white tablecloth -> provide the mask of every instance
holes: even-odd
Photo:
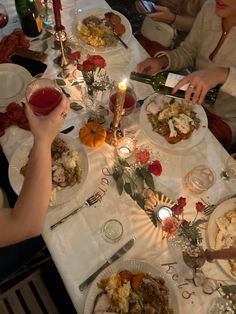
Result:
[[[207,309],[212,298],[216,297],[217,293],[210,296],[203,293],[202,287],[196,287],[186,279],[192,278],[192,271],[183,262],[179,249],[169,248],[167,241],[162,239],[162,233],[159,226],[155,228],[147,216],[128,195],[119,196],[113,179],[111,175],[111,169],[115,159],[115,149],[104,143],[102,147],[95,149],[86,149],[89,162],[89,174],[84,185],[77,195],[69,202],[63,205],[49,208],[43,231],[43,236],[74,305],[77,311],[82,314],[87,291],[81,293],[78,288],[79,284],[98,268],[123,244],[134,235],[136,239],[135,246],[121,258],[144,260],[158,267],[171,278],[178,297],[180,308],[179,313],[207,313]],[[132,131],[136,136],[138,145],[145,145],[151,148],[153,152],[162,162],[163,174],[155,179],[156,188],[166,194],[169,198],[176,200],[180,195],[187,197],[188,203],[186,211],[186,218],[192,217],[194,213],[194,205],[198,198],[188,193],[183,189],[182,180],[185,173],[195,165],[204,164],[210,166],[216,174],[216,182],[210,190],[200,196],[211,203],[218,201],[223,196],[235,192],[234,183],[222,181],[219,176],[228,154],[209,131],[201,143],[183,155],[169,154],[163,151],[146,137],[139,124],[139,109],[135,113],[122,119],[122,128]],[[122,48],[116,52],[104,55],[109,73],[116,79],[130,73],[135,67],[137,63],[147,57],[146,53],[133,36],[128,43],[129,49]],[[30,136],[30,132],[25,131],[15,127],[10,127],[0,139],[0,143],[9,161],[15,150],[24,140]],[[121,240],[115,244],[108,244],[101,238],[100,229],[105,220],[111,218],[118,218],[124,225],[124,234]],[[99,203],[82,211],[54,230],[50,231],[50,226],[67,213],[81,204],[97,190],[104,195]],[[63,11],[62,16],[63,23],[70,34],[75,10],[73,1],[62,0]],[[78,142],[78,131],[83,121],[83,112],[76,113],[71,111],[62,128],[72,125],[76,127],[70,134]],[[209,278],[230,282],[230,278],[215,264],[206,263],[202,268]],[[48,67],[45,75],[55,76],[61,69],[52,62],[58,52],[50,48],[49,40],[48,57]],[[151,87],[144,84],[133,82],[137,98],[143,98],[152,93]],[[80,8],[85,9],[93,7],[108,7],[104,1],[78,0]],[[7,0],[7,6],[12,22],[16,21],[13,1]],[[32,49],[40,49],[41,41],[31,43]],[[77,93],[76,88],[71,87],[71,94],[76,98]]]

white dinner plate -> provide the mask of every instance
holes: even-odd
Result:
[[[8,63],[7,63],[0,64],[0,107],[4,107],[8,105],[9,103],[14,102],[18,102],[22,100],[23,99],[26,87],[31,80],[32,78],[31,74],[23,67],[19,65],[15,64]]]
[[[78,194],[81,188],[85,181],[88,174],[88,160],[86,152],[82,145],[78,141],[78,140],[71,137],[67,135],[62,134],[58,135],[65,141],[70,149],[76,149],[79,153],[79,164],[82,171],[82,175],[81,182],[76,184],[71,187],[66,187],[56,192],[56,197],[55,201],[50,206],[55,206],[66,202],[70,200],[76,195]],[[29,138],[18,147],[14,153],[10,161],[9,168],[9,177],[11,185],[15,192],[19,195],[24,181],[24,176],[20,174],[20,170],[22,166],[23,166],[27,163],[29,154],[32,146],[33,141],[32,137]]]
[[[149,274],[154,277],[161,277],[165,282],[166,287],[169,289],[169,305],[173,310],[173,314],[177,314],[181,312],[179,312],[179,308],[177,296],[177,292],[173,282],[167,276],[161,269],[161,265],[158,268],[151,265],[149,263],[137,260],[121,260],[111,265],[101,272],[92,284],[88,293],[85,304],[84,314],[93,314],[94,303],[97,295],[103,291],[97,287],[97,283],[99,283],[101,279],[110,277],[112,274],[117,273],[124,270],[127,270],[133,273],[144,272]]]
[[[117,11],[107,8],[93,8],[91,9],[85,10],[81,10],[78,14],[73,24],[73,32],[78,40],[83,46],[84,49],[85,47],[88,51],[92,52],[103,53],[107,53],[116,51],[122,47],[123,47],[121,43],[117,41],[116,45],[111,47],[99,48],[94,47],[86,43],[81,39],[80,38],[78,34],[77,27],[78,22],[82,23],[83,20],[89,16],[95,16],[99,18],[104,18],[104,14],[108,12],[112,12],[117,15],[120,16],[122,24],[125,26],[125,33],[120,36],[121,39],[127,44],[132,34],[132,28],[130,23],[126,17],[124,15]]]
[[[161,102],[164,96],[157,93],[153,95],[146,99],[141,108],[140,115],[140,124],[142,128],[148,137],[155,143],[159,145],[162,149],[167,151],[171,153],[172,152],[181,154],[187,151],[192,148],[196,145],[201,142],[205,135],[207,130],[208,124],[207,117],[205,112],[201,105],[195,105],[193,106],[195,113],[196,111],[197,116],[200,120],[200,125],[198,130],[194,130],[190,137],[175,144],[171,144],[167,142],[165,138],[156,132],[152,130],[152,126],[148,119],[148,113],[146,109],[148,104],[154,100],[157,104]]]
[[[216,247],[216,237],[218,233],[219,230],[216,223],[216,219],[223,216],[228,211],[234,209],[236,209],[236,198],[232,198],[232,199],[227,200],[218,205],[211,215],[209,219],[207,228],[208,242],[210,249],[215,249]],[[216,261],[225,273],[226,272],[232,279],[236,280],[236,276],[233,276],[230,271],[230,266],[227,260],[216,260]]]

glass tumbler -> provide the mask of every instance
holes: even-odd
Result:
[[[121,222],[119,220],[115,219],[112,219],[108,220],[102,225],[101,232],[103,238],[106,242],[113,243],[118,242],[121,238],[123,234],[123,226]]]
[[[183,180],[183,184],[186,189],[195,194],[200,194],[212,187],[215,181],[215,176],[212,170],[208,166],[202,165],[201,165],[194,167],[192,170],[187,173]]]

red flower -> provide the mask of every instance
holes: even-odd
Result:
[[[177,204],[181,207],[187,206],[186,205],[186,198],[182,197],[181,197],[177,199]]]
[[[148,171],[154,175],[156,176],[160,176],[162,172],[162,167],[159,161],[160,160],[156,160],[154,161],[150,164],[148,166]]]
[[[83,64],[79,64],[78,62],[77,67],[77,69],[81,71],[83,70]]]
[[[148,150],[146,149],[142,150],[140,150],[136,152],[135,157],[136,161],[142,164],[142,165],[146,164],[149,160],[150,158],[150,154]]]
[[[79,59],[81,54],[80,55],[80,51],[77,51],[68,55],[67,56],[68,58],[72,60],[76,60]]]
[[[86,70],[84,71],[89,72],[93,70],[93,68],[94,64],[88,59],[84,61],[83,62],[83,70]]]
[[[182,214],[183,210],[183,207],[177,204],[176,204],[171,208],[173,210],[171,211],[175,214],[174,215],[180,216],[178,215]]]
[[[181,219],[181,225],[184,225],[182,226],[187,225],[185,226],[189,225],[189,222],[187,220],[183,219],[182,221]]]
[[[204,210],[205,206],[202,202],[197,202],[196,205],[196,211],[198,212],[202,212]]]
[[[179,226],[179,222],[173,217],[168,217],[164,219],[163,220],[161,224],[162,226],[162,230],[167,233],[167,238],[171,238],[176,232],[177,231]]]
[[[89,56],[88,59],[93,65],[96,65],[101,68],[105,68],[106,65],[106,61],[105,60],[102,56],[98,55],[91,55],[93,56]]]

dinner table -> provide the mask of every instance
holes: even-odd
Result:
[[[146,262],[154,267],[167,278],[176,297],[173,307],[174,313],[210,313],[210,306],[220,295],[216,289],[213,293],[208,293],[203,289],[203,285],[196,286],[193,281],[193,269],[187,266],[183,261],[181,249],[176,246],[165,238],[160,223],[155,226],[143,209],[126,193],[119,194],[112,173],[114,165],[117,160],[117,152],[114,146],[105,143],[96,149],[83,146],[88,160],[87,175],[85,180],[78,191],[64,203],[54,206],[49,206],[42,234],[44,240],[76,310],[80,314],[84,313],[85,304],[89,301],[87,297],[91,284],[83,291],[79,291],[79,285],[102,265],[120,248],[131,238],[135,239],[134,246],[114,263],[132,260]],[[209,204],[216,204],[227,195],[233,195],[235,191],[235,179],[229,180],[222,180],[220,173],[224,168],[228,153],[207,128],[201,141],[189,149],[179,153],[174,150],[165,150],[158,142],[154,142],[144,131],[140,119],[141,106],[137,106],[131,114],[122,117],[120,127],[127,134],[135,137],[137,147],[149,149],[154,157],[160,161],[162,166],[162,172],[160,176],[154,177],[155,189],[165,195],[167,199],[174,202],[181,196],[186,198],[187,204],[184,210],[184,218],[190,220],[194,218],[196,202],[203,201]],[[117,82],[121,81],[124,77],[129,78],[130,72],[135,70],[137,64],[149,56],[131,33],[126,43],[128,48],[120,44],[118,49],[100,54],[106,59],[106,69],[112,79]],[[98,8],[111,9],[104,0],[80,0],[76,1],[62,0],[62,23],[65,27],[69,40],[75,40],[74,23],[80,13],[89,10],[96,12]],[[212,169],[215,177],[214,186],[200,194],[194,194],[188,191],[183,184],[183,178],[192,168],[199,165],[206,165]],[[20,157],[19,147],[24,147],[24,143],[33,137],[31,133],[16,126],[11,126],[5,130],[5,134],[0,137],[0,143],[11,167],[11,161],[17,149]],[[57,78],[62,69],[54,60],[58,55],[59,49],[53,49],[54,41],[53,36],[44,39],[44,30],[37,40],[30,38],[30,49],[40,51],[44,50],[47,54],[45,77]],[[80,147],[79,130],[86,121],[87,113],[84,108],[77,111],[70,109],[68,114],[62,125],[61,130],[73,125],[74,129],[67,135]],[[229,275],[216,261],[211,262],[205,262],[201,268],[207,279],[212,280],[216,283],[228,285],[235,284],[236,279]],[[112,243],[104,241],[101,231],[104,222],[110,219],[118,219],[123,225],[123,234],[119,241]],[[50,227],[68,213],[82,205],[90,196],[97,193],[100,195],[99,202],[89,207],[87,206],[51,231]],[[9,15],[9,23],[4,30],[6,34],[11,33],[14,28],[20,27],[13,0],[6,0],[5,5]],[[133,86],[137,99],[143,99],[152,94],[153,90],[151,86],[136,81],[132,81]],[[70,96],[70,102],[81,102],[80,89],[65,78],[66,84],[64,88]],[[210,233],[206,223],[201,228],[204,249],[208,247],[208,237]],[[88,53],[81,43],[76,42],[73,49],[80,50],[83,55]],[[105,124],[108,129],[114,115],[110,112],[105,118]],[[200,213],[201,218],[206,219],[210,217]],[[4,107],[0,107],[0,111],[4,111]],[[93,54],[99,54],[96,50]]]

